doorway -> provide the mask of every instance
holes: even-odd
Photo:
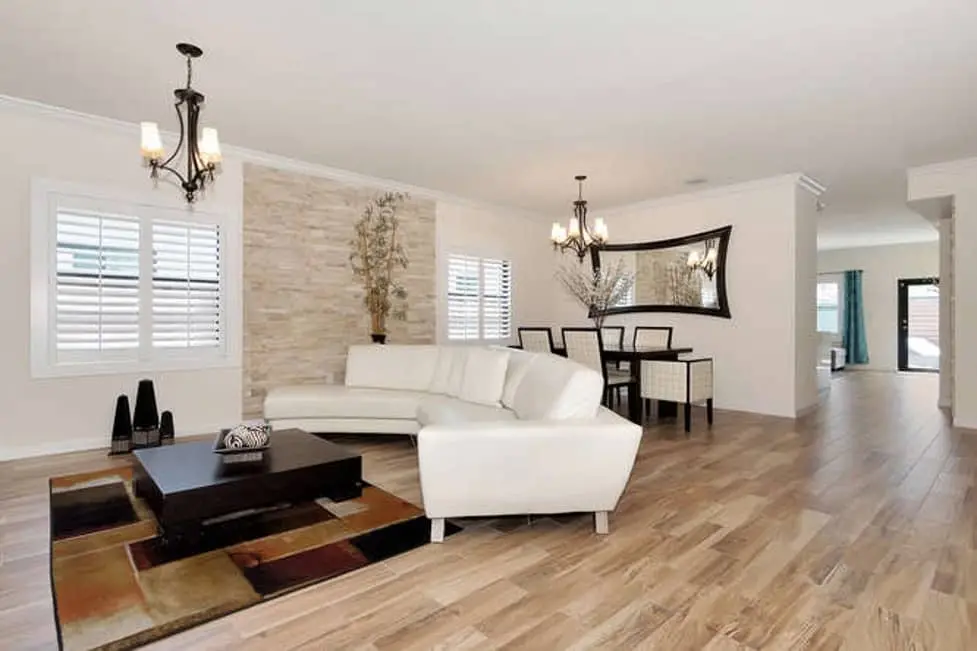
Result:
[[[939,333],[939,279],[935,277],[923,278],[898,279],[898,370],[903,371],[938,372],[940,360]]]

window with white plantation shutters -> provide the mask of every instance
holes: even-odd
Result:
[[[56,265],[53,319],[54,348],[58,359],[79,360],[104,356],[126,357],[127,351],[134,357],[140,345],[139,302],[139,276],[140,224],[138,219],[85,213],[80,211],[58,211],[56,215]]]
[[[450,255],[448,262],[448,338],[452,340],[473,340],[479,338],[479,319],[480,263],[478,258],[459,255]]]
[[[152,344],[154,348],[211,348],[221,346],[220,241],[218,226],[165,221],[153,221],[152,227]]]
[[[486,259],[461,255],[449,255],[448,264],[448,340],[498,340],[508,338],[511,333],[511,280],[510,263],[504,260]]]
[[[229,367],[241,364],[237,321],[229,323],[227,314],[238,314],[240,297],[227,289],[227,278],[239,274],[238,248],[225,216],[197,208],[192,211],[138,200],[103,196],[97,188],[41,179],[31,179],[31,372],[34,377],[48,377]]]
[[[481,339],[490,340],[497,340],[509,338],[511,329],[511,285],[510,266],[508,261],[491,259],[482,259],[482,266],[482,335]]]

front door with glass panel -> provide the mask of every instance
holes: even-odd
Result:
[[[900,371],[938,371],[940,354],[939,341],[939,282],[937,277],[925,278],[899,279],[898,286],[898,367]]]

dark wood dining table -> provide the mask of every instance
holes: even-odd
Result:
[[[627,362],[635,375],[636,381],[633,391],[628,390],[628,409],[629,419],[636,423],[642,424],[643,420],[641,390],[640,362],[646,360],[676,360],[681,355],[694,352],[691,347],[672,347],[636,346],[631,343],[616,344],[606,343],[603,350],[605,361],[613,363],[620,362]],[[676,417],[678,412],[677,403],[659,400],[658,405],[658,417],[663,418]],[[556,355],[566,356],[565,346],[554,346],[553,351]]]

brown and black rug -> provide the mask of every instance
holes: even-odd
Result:
[[[198,548],[177,550],[165,546],[157,536],[156,522],[146,503],[133,496],[130,467],[51,478],[50,484],[51,556],[52,589],[60,644],[65,650],[129,649],[314,583],[318,583],[421,546],[429,542],[430,525],[421,508],[366,483],[361,498],[336,503],[326,499],[240,514],[209,524]],[[448,534],[459,530],[450,524]]]

